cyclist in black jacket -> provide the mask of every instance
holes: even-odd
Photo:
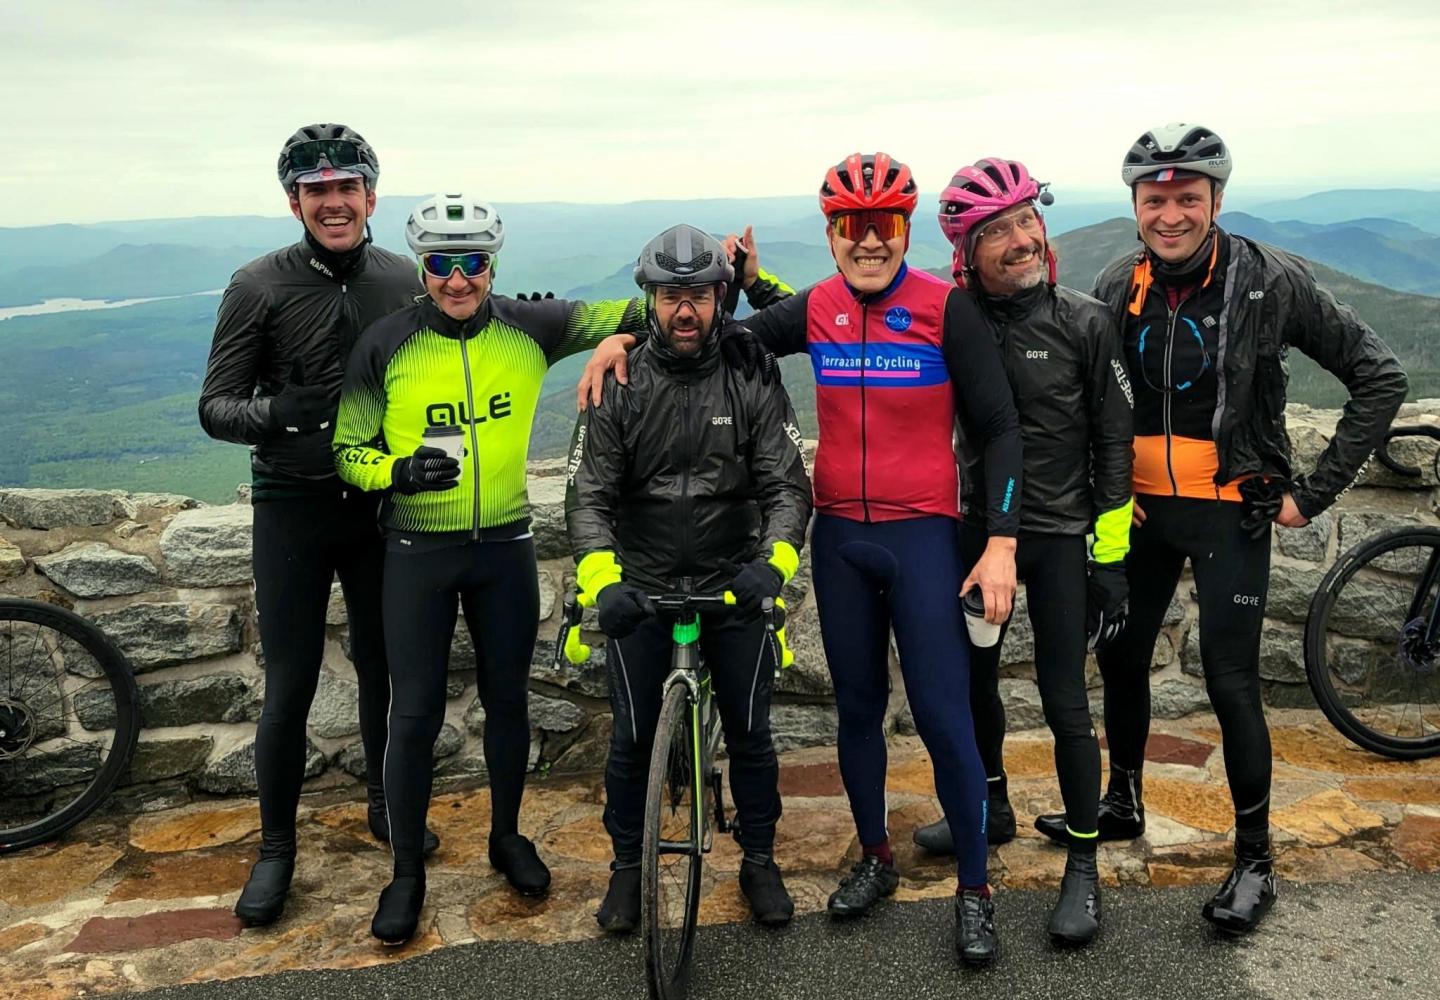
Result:
[[[697,592],[734,591],[741,614],[704,617],[700,643],[711,672],[725,739],[744,859],[739,882],[760,924],[788,923],[794,908],[772,855],[775,825],[781,813],[777,765],[768,721],[773,652],[758,615],[763,599],[776,596],[797,569],[812,504],[796,420],[783,386],[744,375],[723,363],[717,336],[724,293],[734,273],[719,242],[684,225],[667,230],[646,246],[635,269],[635,280],[646,291],[649,338],[630,355],[628,386],[622,387],[609,375],[602,406],[591,405],[577,423],[568,471],[567,522],[581,591],[597,597],[600,625],[610,638],[606,648],[614,726],[606,776],[605,823],[615,850],[610,887],[596,918],[607,932],[628,932],[638,923],[645,781],[671,650],[670,628],[654,617],[646,593],[673,591],[687,577]]]
[[[1199,606],[1200,649],[1206,688],[1221,729],[1225,768],[1236,816],[1235,868],[1201,913],[1227,933],[1252,932],[1273,904],[1277,889],[1268,833],[1272,750],[1261,700],[1259,653],[1269,575],[1271,523],[1298,528],[1332,504],[1358,474],[1405,398],[1408,380],[1392,352],[1355,313],[1318,284],[1305,261],[1272,247],[1226,233],[1215,225],[1231,166],[1230,152],[1217,134],[1201,125],[1172,124],[1143,133],[1127,153],[1121,175],[1131,190],[1142,249],[1115,260],[1098,276],[1096,292],[1117,317],[1134,392],[1134,526],[1127,571],[1132,599],[1128,631],[1097,657],[1105,682],[1105,724],[1110,753],[1110,784],[1099,813],[1100,840],[1125,839],[1145,831],[1140,779],[1150,715],[1148,680],[1155,640],[1186,560],[1191,560]],[[1296,474],[1285,429],[1285,355],[1296,346],[1341,380],[1351,395],[1332,439],[1310,474]],[[1052,837],[1061,836],[1066,816],[1041,816],[1036,826]]]
[[[348,357],[363,327],[408,304],[422,291],[413,263],[372,244],[367,219],[374,212],[379,165],[374,149],[356,132],[339,124],[316,124],[299,129],[281,150],[277,171],[294,215],[305,226],[301,241],[260,258],[237,270],[222,298],[199,406],[200,422],[210,436],[251,446],[254,514],[253,555],[257,613],[265,659],[266,693],[254,744],[262,826],[260,857],[234,909],[247,925],[269,924],[281,915],[294,868],[296,812],[305,763],[306,723],[322,663],[326,605],[337,573],[347,606],[353,659],[359,684],[359,723],[366,759],[369,829],[383,843],[390,838],[381,776],[389,689],[381,621],[381,570],[384,552],[376,520],[379,498],[342,484],[335,471],[331,442],[339,393]],[[427,854],[439,841],[427,832]]]
[[[1024,491],[1016,559],[1018,575],[1026,581],[1028,610],[1034,630],[1036,674],[1046,720],[1054,735],[1056,767],[1069,820],[1066,838],[1069,854],[1059,900],[1048,925],[1053,940],[1066,945],[1086,944],[1099,930],[1096,799],[1100,778],[1099,746],[1091,722],[1085,675],[1086,647],[1108,642],[1123,628],[1127,593],[1124,565],[1131,517],[1131,393],[1121,361],[1114,317],[1102,302],[1056,283],[1055,261],[1036,202],[1050,199],[1021,163],[992,157],[960,169],[941,195],[940,226],[954,246],[954,278],[972,291],[993,324],[1020,419],[1024,451]],[[1008,800],[1002,755],[1006,713],[997,686],[1004,631],[996,644],[972,651],[971,702],[989,793],[990,842],[1003,843],[1015,835],[1014,813]],[[978,450],[962,439],[962,552],[974,559],[985,544],[985,472]],[[943,820],[915,832],[916,843],[941,854],[954,852],[948,823]],[[1087,552],[1086,535],[1094,531],[1094,542]]]

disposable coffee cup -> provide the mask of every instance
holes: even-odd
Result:
[[[465,442],[463,429],[458,425],[445,425],[436,427],[427,427],[423,433],[423,443],[427,446],[443,450],[448,455],[458,461],[463,460],[465,453]]]
[[[961,599],[968,633],[973,646],[984,648],[993,646],[999,641],[1002,625],[986,622],[984,597],[980,587],[975,586]]]

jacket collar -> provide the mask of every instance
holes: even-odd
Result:
[[[647,338],[645,342],[647,351],[652,357],[655,367],[667,377],[677,381],[692,382],[707,376],[716,370],[720,361],[719,340],[720,332],[717,328],[708,335],[697,355],[693,357],[683,357],[673,350],[663,336],[653,335]]]
[[[325,247],[305,228],[300,246],[308,258],[309,265],[319,273],[336,282],[348,281],[356,277],[364,270],[369,258],[369,248],[372,241],[368,222],[365,237],[359,245],[348,251],[337,253]]]
[[[903,260],[893,280],[883,289],[874,293],[863,293],[858,291],[845,280],[845,285],[847,289],[856,300],[863,304],[870,304],[880,302],[895,292],[904,281],[908,274],[908,263]]]
[[[1000,296],[990,295],[981,290],[977,291],[977,299],[986,313],[995,319],[1007,322],[1015,322],[1023,319],[1038,308],[1048,299],[1053,286],[1043,281],[1036,285],[1013,294]]]
[[[491,315],[491,296],[487,295],[479,308],[470,318],[462,321],[454,319],[443,312],[429,295],[424,295],[421,302],[422,315],[427,326],[439,334],[454,339],[473,336],[489,322]]]

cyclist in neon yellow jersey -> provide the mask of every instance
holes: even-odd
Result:
[[[644,306],[638,298],[589,304],[555,299],[525,301],[490,294],[496,256],[504,243],[503,224],[494,206],[463,195],[438,195],[418,205],[407,222],[407,241],[419,259],[428,296],[366,329],[350,358],[342,391],[334,441],[335,466],[343,479],[366,490],[385,491],[380,517],[387,539],[384,591],[384,626],[392,689],[384,781],[394,852],[394,878],[381,895],[371,932],[387,944],[404,943],[416,930],[426,892],[421,847],[432,782],[432,753],[444,716],[446,670],[458,599],[477,651],[477,692],[485,712],[485,754],[492,790],[491,862],[521,894],[538,895],[549,889],[550,873],[517,825],[529,749],[528,679],[539,609],[534,543],[529,528],[525,459],[541,383],[550,364],[618,332],[641,329]]]

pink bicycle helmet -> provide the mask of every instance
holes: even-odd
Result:
[[[967,260],[973,248],[973,236],[981,223],[1004,211],[1024,203],[1038,201],[1048,205],[1053,199],[1020,162],[991,157],[961,168],[941,194],[938,219],[941,230],[954,248],[952,270],[957,281],[961,281],[970,269]],[[1056,262],[1047,242],[1046,255],[1051,285],[1056,282]]]

